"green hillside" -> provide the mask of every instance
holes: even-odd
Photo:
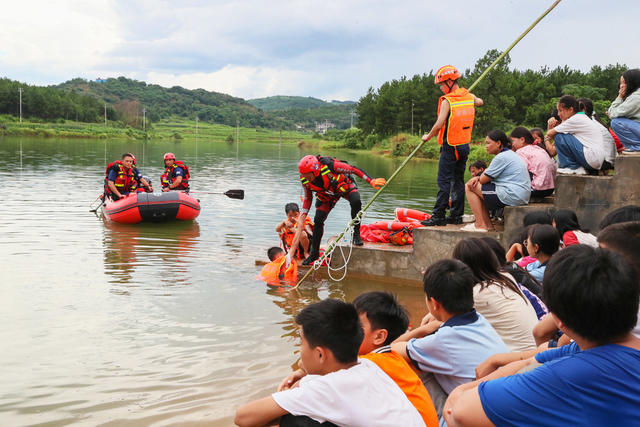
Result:
[[[136,117],[137,122],[143,107],[146,111],[147,117],[153,122],[171,117],[194,118],[198,116],[200,120],[210,122],[229,125],[235,125],[238,119],[243,126],[253,127],[286,128],[292,127],[291,123],[286,123],[260,110],[242,99],[220,93],[207,91],[203,89],[190,90],[177,86],[167,88],[122,77],[108,79],[104,82],[96,82],[78,78],[73,79],[53,87],[64,91],[91,96],[112,106],[124,116]]]
[[[271,96],[271,97],[251,99],[246,102],[264,111],[280,111],[295,108],[301,108],[305,109],[312,108],[316,108],[332,104],[319,99],[311,97],[289,96]]]
[[[298,126],[311,130],[315,129],[316,123],[323,123],[327,121],[334,124],[337,129],[348,129],[351,124],[351,114],[356,108],[356,103],[352,101],[334,101],[328,102],[312,97],[286,96],[273,96],[270,97],[254,99],[247,101],[251,104],[267,112],[271,113],[273,117],[288,123],[294,123]],[[354,126],[357,120],[354,115]]]

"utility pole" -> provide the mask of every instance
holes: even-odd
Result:
[[[22,93],[23,89],[21,88],[19,88],[19,121],[21,124],[22,120]]]
[[[105,102],[104,107],[104,124],[106,127],[107,123],[107,107]]]
[[[239,119],[237,119],[236,122],[236,157],[238,157],[239,149]]]
[[[413,131],[414,115],[414,105],[415,105],[413,100],[411,100],[411,135],[413,135]]]
[[[146,131],[146,108],[143,108],[143,131],[147,132]]]
[[[351,119],[351,126],[349,127],[353,128],[354,127],[353,124],[353,120],[355,115],[356,115],[355,111],[352,110],[350,113]]]

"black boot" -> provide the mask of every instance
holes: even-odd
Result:
[[[358,246],[363,246],[363,242],[361,238],[360,231],[360,224],[358,224],[354,226],[353,237],[352,239],[353,245]]]
[[[311,240],[310,255],[301,264],[307,266],[313,264],[319,257],[320,244],[322,239],[323,233],[323,222],[315,225]]]
[[[432,217],[421,222],[422,225],[427,226],[444,226],[448,223],[447,222],[445,217],[441,217],[433,216]]]
[[[315,251],[312,250],[310,254],[302,263],[302,265],[306,266],[311,265],[319,258],[319,252]]]

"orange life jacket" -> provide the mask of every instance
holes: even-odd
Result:
[[[417,375],[411,368],[407,362],[397,353],[390,350],[388,352],[376,353],[370,353],[359,357],[365,358],[373,362],[389,376],[402,390],[413,405],[421,415],[427,427],[434,427],[439,425],[436,410],[428,392]]]
[[[392,232],[389,236],[389,240],[392,244],[400,246],[408,245],[412,245],[413,243],[412,231],[407,228],[408,227],[404,227],[398,231]]]
[[[447,143],[451,146],[456,146],[466,144],[471,141],[472,132],[475,114],[474,99],[467,89],[463,88],[459,88],[449,93],[440,97],[438,107],[438,115],[440,114],[441,104],[445,98],[449,103],[450,111],[446,124],[440,130],[438,134],[438,143],[442,146],[444,139],[445,132],[446,134]]]
[[[349,175],[337,173],[333,170],[333,163],[334,159],[329,157],[317,156],[319,161],[322,165],[319,170],[319,174],[314,180],[310,181],[301,176],[300,178],[304,186],[306,186],[316,193],[316,197],[322,201],[326,201],[349,194],[353,189],[357,188]]]
[[[182,168],[184,171],[184,175],[180,184],[178,187],[174,188],[176,190],[188,190],[189,186],[188,182],[190,177],[188,166],[181,161],[174,161],[174,164],[170,167],[165,168],[165,171],[163,175],[161,175],[161,183],[163,188],[168,187],[173,184],[176,179],[173,175],[174,170],[178,167]]]
[[[259,278],[269,284],[276,285],[280,284],[281,279],[290,283],[295,284],[297,280],[297,264],[295,260],[291,260],[289,267],[286,267],[286,256],[282,256],[265,265],[260,274]]]
[[[105,174],[105,193],[111,196],[112,192],[108,185],[108,176],[111,170],[115,170],[117,176],[114,183],[118,191],[122,194],[135,191],[138,184],[134,172],[133,168],[125,169],[121,160],[117,160],[108,164]]]
[[[288,248],[286,249],[291,248],[292,243],[295,236],[296,231],[297,227],[297,221],[291,230],[285,228],[283,234],[284,238],[284,242]],[[307,216],[305,219],[303,226],[306,228],[308,224],[312,229],[314,225],[312,220]],[[297,258],[304,258],[304,254],[300,251],[298,251]]]

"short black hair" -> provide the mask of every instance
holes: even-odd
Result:
[[[388,292],[375,291],[361,294],[352,301],[359,314],[365,314],[371,325],[372,329],[385,329],[388,333],[387,338],[383,345],[388,345],[401,335],[406,332],[409,324],[409,317],[407,311],[403,306],[399,304],[395,296]]]
[[[134,157],[131,153],[124,153],[123,155],[122,153],[121,159],[123,160],[127,157],[135,158]]]
[[[285,212],[287,215],[290,211],[295,212],[299,212],[299,208],[298,204],[294,203],[287,203],[285,206]]]
[[[567,209],[561,209],[556,211],[553,215],[553,219],[556,228],[561,239],[567,231],[581,230],[576,213],[574,211]]]
[[[534,136],[534,139],[536,135],[537,136],[541,139],[543,140],[544,138],[544,133],[542,129],[537,127],[530,129],[530,133]]]
[[[579,105],[577,100],[574,96],[570,95],[564,95],[558,100],[558,104],[562,105],[565,109],[573,109],[574,113],[580,112],[579,111]]]
[[[425,293],[428,298],[432,298],[438,301],[449,314],[460,314],[468,312],[474,308],[473,289],[475,282],[473,273],[467,265],[460,261],[452,259],[444,259],[436,262],[426,269],[423,279],[423,288]]]
[[[600,345],[611,342],[628,334],[636,326],[640,292],[637,274],[625,260],[609,250],[582,245],[571,245],[552,257],[546,269],[543,284],[543,299],[550,311],[555,315],[570,329],[581,337]]]
[[[480,169],[487,169],[487,165],[485,161],[481,160],[476,160],[476,161],[470,164],[469,169],[473,167],[473,168]]]
[[[279,247],[271,247],[267,250],[267,254],[270,261],[274,261],[277,255],[284,252],[285,251],[281,248]]]
[[[614,252],[621,254],[636,270],[640,275],[640,267],[637,258],[640,253],[640,221],[633,221],[629,222],[624,222],[611,225],[602,230],[598,235],[598,242],[604,245],[608,249]]]
[[[492,140],[501,144],[502,148],[506,148],[511,149],[512,145],[511,141],[507,136],[502,130],[492,130],[487,133],[487,137]]]
[[[558,232],[552,225],[546,224],[534,224],[529,227],[528,232],[528,238],[531,244],[538,245],[538,251],[539,251],[546,255],[551,256],[559,250],[560,238]]]
[[[533,144],[534,140],[533,136],[530,131],[526,128],[521,126],[517,126],[510,134],[510,137],[517,138],[524,138],[526,144]]]
[[[336,299],[328,299],[306,306],[295,318],[296,323],[301,326],[305,338],[311,347],[321,346],[329,349],[339,363],[351,363],[357,361],[358,353],[364,334],[357,311],[353,305]]]
[[[543,210],[537,210],[535,211],[531,211],[526,214],[523,219],[523,226],[527,227],[534,224],[547,224],[552,225],[552,218],[551,214],[547,211]]]
[[[640,206],[634,205],[627,205],[620,208],[614,210],[608,213],[602,220],[599,225],[599,228],[602,230],[610,225],[623,222],[636,221],[640,221]]]

